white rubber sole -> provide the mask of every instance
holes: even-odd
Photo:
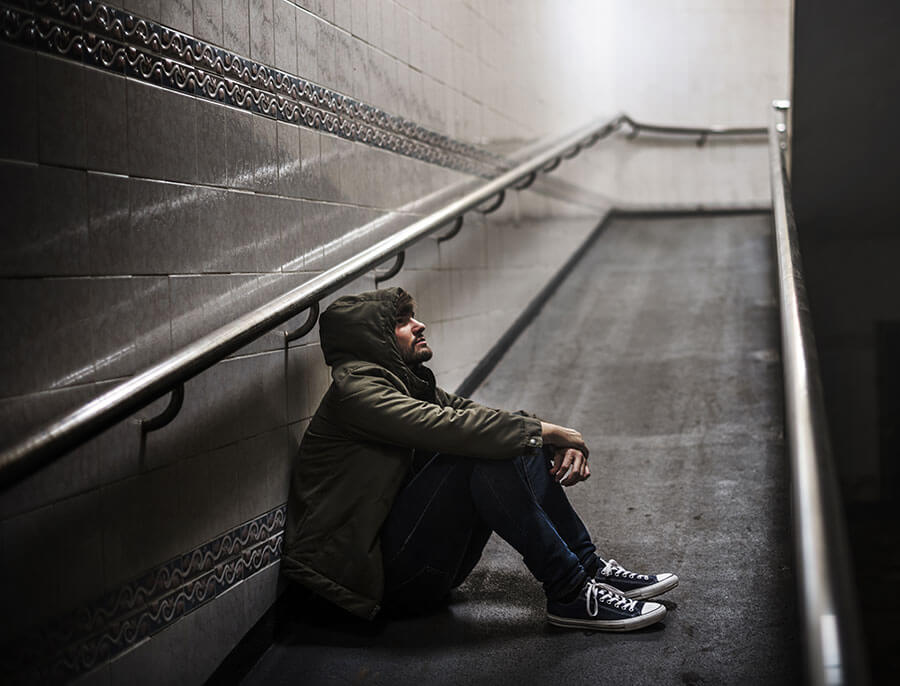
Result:
[[[672,589],[678,586],[679,580],[677,576],[673,574],[667,578],[663,579],[652,585],[626,592],[616,589],[621,594],[630,599],[644,600],[653,598],[667,592]]]
[[[550,624],[561,627],[616,632],[625,632],[640,629],[658,622],[666,616],[666,607],[656,603],[657,606],[648,612],[636,617],[617,620],[591,620],[568,618],[547,613],[547,619]]]

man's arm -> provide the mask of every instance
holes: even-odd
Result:
[[[575,430],[540,420],[541,424],[542,439],[546,444],[561,448],[571,448],[581,451],[586,461],[589,451],[580,432]],[[443,404],[458,410],[481,408],[496,411],[469,399],[449,392],[438,387],[436,390]],[[535,415],[521,412],[514,413],[538,419]]]
[[[361,438],[455,454],[486,458],[508,459],[543,446],[543,427],[539,420],[499,410],[494,410],[469,401],[459,409],[415,399],[398,390],[391,381],[384,377],[350,371],[336,382],[337,397],[340,403],[342,420],[346,427]]]
[[[578,431],[547,422],[541,421],[542,439],[544,444],[553,446],[554,450],[553,462],[550,472],[554,479],[564,486],[571,486],[590,477],[590,468],[588,464],[589,452],[582,436]],[[456,409],[468,409],[483,406],[471,400],[438,388],[439,398],[443,405],[448,405]]]
[[[471,409],[477,407],[487,407],[468,398],[462,397],[438,387],[435,390],[441,404],[459,410]]]
[[[456,409],[467,409],[475,407],[487,407],[476,402],[468,398],[463,397],[437,387],[436,390],[440,404],[452,406]],[[540,420],[540,417],[530,412],[519,410],[514,413],[535,418]],[[496,408],[487,408],[491,410]]]

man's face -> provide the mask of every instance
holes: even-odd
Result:
[[[397,317],[395,328],[395,334],[401,356],[406,364],[412,367],[427,361],[432,357],[433,353],[427,344],[424,334],[426,326],[411,316]]]

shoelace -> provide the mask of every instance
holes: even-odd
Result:
[[[611,588],[601,583],[592,580],[588,582],[585,593],[586,597],[586,607],[587,611],[591,617],[595,617],[598,613],[601,604],[615,607],[628,612],[635,612],[638,601],[628,599],[616,592]]]
[[[605,576],[623,577],[634,580],[650,581],[650,577],[648,575],[631,572],[620,565],[613,559],[610,559],[606,564],[601,571],[601,574]]]

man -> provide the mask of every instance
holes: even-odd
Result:
[[[542,583],[547,599],[547,621],[560,626],[617,631],[634,630],[661,620],[667,611],[662,604],[645,601],[678,585],[675,574],[637,574],[599,557],[586,529],[561,489],[589,478],[589,451],[579,432],[525,415],[487,408],[436,387],[434,375],[423,363],[433,356],[424,335],[425,325],[414,318],[414,300],[399,287],[339,298],[321,315],[320,343],[333,380],[303,438],[293,472],[282,566],[283,574],[353,614],[371,619],[384,607],[398,612],[419,612],[437,606],[474,568],[493,530],[520,552],[529,571]]]

